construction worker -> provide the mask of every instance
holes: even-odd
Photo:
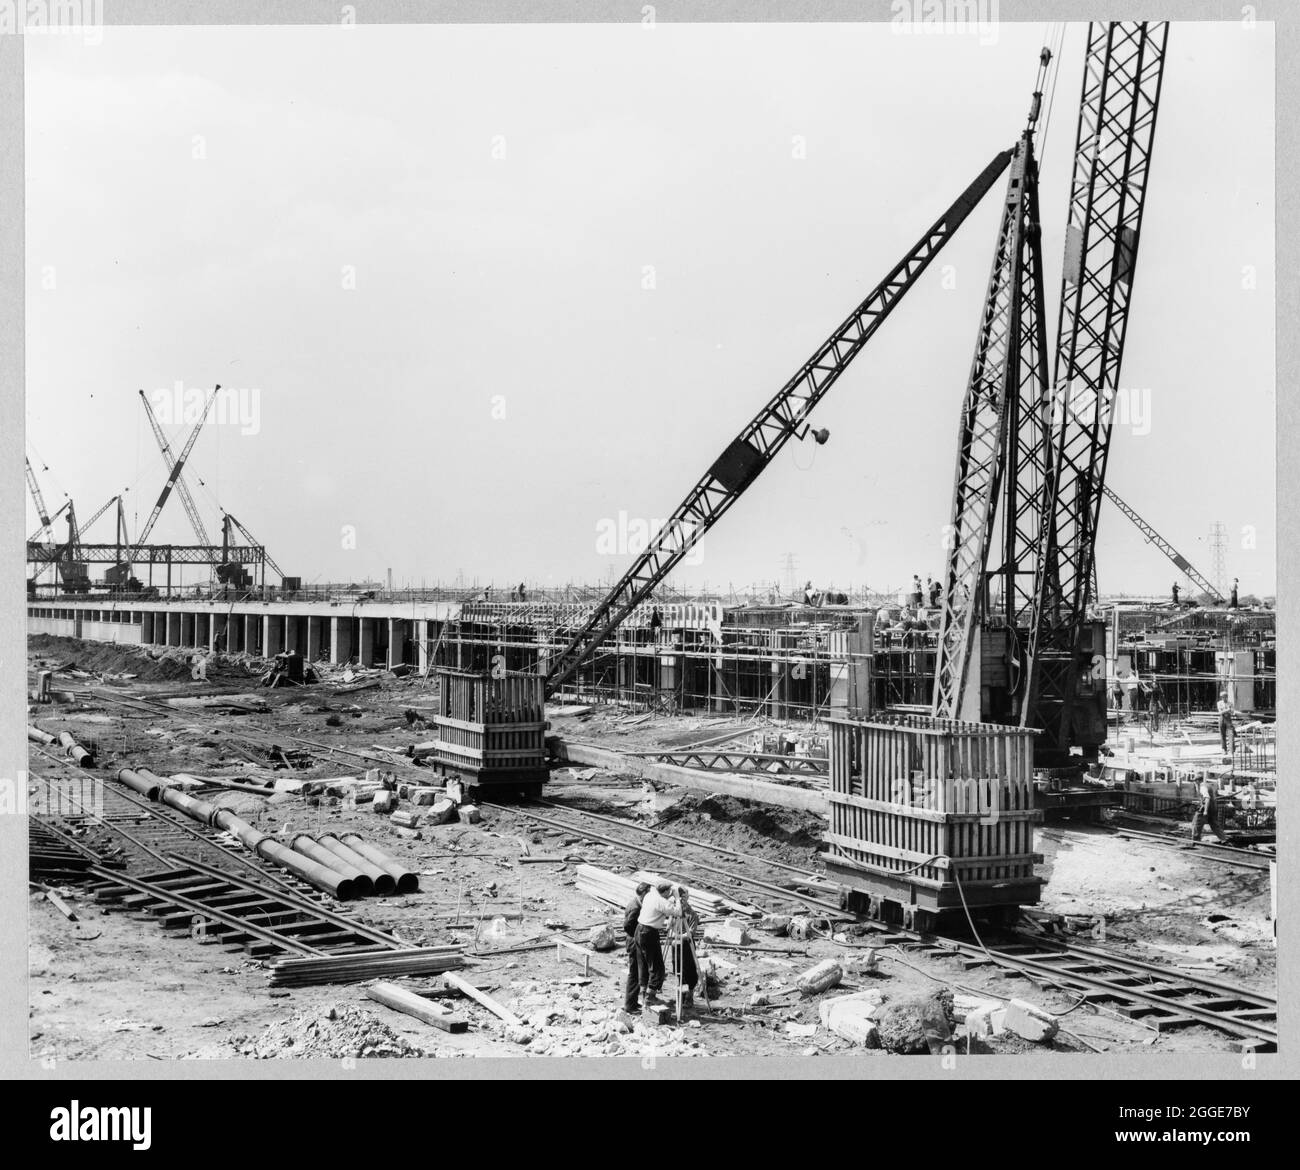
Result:
[[[1217,705],[1219,720],[1219,730],[1222,754],[1230,755],[1235,748],[1235,729],[1233,721],[1233,710],[1229,697],[1228,689],[1224,689],[1221,693]]]
[[[1167,713],[1168,708],[1165,699],[1163,689],[1157,678],[1153,677],[1148,692],[1147,697],[1149,716],[1149,728],[1152,735],[1159,731],[1163,715]]]
[[[1176,608],[1179,604],[1179,600],[1180,588],[1177,582],[1174,582],[1171,588],[1172,598],[1172,603]]]
[[[914,575],[913,579],[911,599],[910,603],[913,608],[920,607],[923,603],[923,596],[921,582],[919,575]]]
[[[649,623],[653,642],[658,643],[660,638],[660,632],[663,622],[661,611],[657,605],[653,607]]]
[[[684,1005],[693,1004],[693,993],[699,978],[699,973],[695,955],[695,947],[696,937],[700,927],[700,916],[689,903],[688,892],[685,887],[679,887],[678,896],[681,915],[679,926],[681,964],[676,973],[683,991],[682,1000]]]
[[[626,937],[626,949],[628,965],[625,983],[624,1010],[630,1014],[640,1011],[639,990],[645,985],[646,976],[642,974],[643,962],[636,942],[637,924],[644,897],[650,890],[650,883],[643,882],[638,884],[632,897],[625,908],[623,926]]]
[[[1218,790],[1217,782],[1213,780],[1207,774],[1202,777],[1199,787],[1200,802],[1192,821],[1192,838],[1195,842],[1200,840],[1203,824],[1208,823],[1211,830],[1217,837],[1221,836],[1216,805]]]
[[[662,932],[669,928],[681,912],[671,883],[663,881],[645,894],[637,920],[636,943],[644,964],[639,970],[639,984],[646,1006],[659,1001],[666,974],[662,948]]]
[[[1239,608],[1238,593],[1238,587],[1239,579],[1234,577],[1230,596],[1229,607],[1234,609]]]

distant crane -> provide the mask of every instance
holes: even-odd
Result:
[[[52,519],[48,513],[42,494],[29,459],[25,455],[25,467],[27,481],[41,524],[38,534],[50,530]]]
[[[221,386],[217,385],[206,400],[203,410],[179,457],[171,464],[169,476],[147,521],[143,530],[127,553],[127,565],[133,564],[135,552],[146,543],[161,512],[173,488],[179,480],[185,463],[200,433]]]
[[[251,545],[262,547],[264,566],[269,568],[284,581],[284,573],[276,563],[243,524],[227,511],[224,515],[224,520],[235,527]]]
[[[180,471],[175,471],[174,478],[175,488],[185,509],[198,543],[206,546],[211,543],[188,487]],[[174,472],[176,459],[143,390],[139,390],[139,395],[154,436],[169,472]],[[198,426],[202,426],[204,421],[201,417]],[[207,412],[205,408],[204,419]]]
[[[1117,495],[1110,487],[1103,484],[1102,489],[1106,497],[1120,509],[1133,523],[1150,543],[1154,544],[1176,567],[1204,593],[1208,595],[1218,604],[1225,604],[1226,600],[1217,588],[1128,504]]]

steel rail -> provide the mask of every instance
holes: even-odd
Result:
[[[573,824],[560,821],[525,811],[516,807],[499,805],[486,801],[480,801],[481,806],[494,808],[500,811],[512,811],[524,817],[568,831],[589,839],[668,860],[678,866],[682,864],[680,858],[656,849],[603,835]],[[766,882],[701,862],[691,862],[692,866],[764,892],[770,896],[789,901],[797,901],[820,910],[838,914],[842,913],[840,905],[827,902]]]

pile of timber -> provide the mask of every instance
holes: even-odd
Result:
[[[435,946],[408,950],[283,958],[271,962],[269,970],[269,984],[274,987],[304,986],[317,984],[358,982],[371,979],[386,979],[398,976],[439,974],[464,965],[464,954],[455,946]]]
[[[666,879],[660,875],[647,871],[638,871],[632,875],[622,875],[590,865],[582,864],[577,867],[577,888],[597,900],[621,907],[626,906],[632,897],[638,884],[645,882],[653,886]],[[722,895],[686,884],[688,897],[694,909],[702,915],[717,916],[732,914],[751,916],[762,914],[757,907],[732,900]]]

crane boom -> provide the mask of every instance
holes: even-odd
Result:
[[[211,543],[187,484],[182,475],[178,474],[174,483],[186,512],[198,543],[204,546]],[[174,468],[175,459],[170,446],[143,391],[139,390],[139,394],[156,441],[169,472]]]
[[[227,512],[226,516],[251,545],[261,547],[263,551],[263,559],[266,567],[270,568],[283,581],[284,573],[256,539],[238,519],[232,514]]]
[[[51,518],[48,513],[44,500],[29,459],[25,455],[25,465],[27,482],[41,523],[41,531],[49,529],[51,525]]]
[[[1108,486],[1102,485],[1103,492],[1138,529],[1149,542],[1153,544],[1191,581],[1218,604],[1224,604],[1226,600],[1214,586],[1199,571],[1128,504]]]
[[[655,588],[744,492],[791,438],[807,436],[809,414],[1008,166],[1013,151],[1001,151],[886,276],[724,450],[630,568],[598,605],[565,647],[548,664],[545,692],[549,697],[571,677],[629,612]]]
[[[1042,469],[1047,453],[1043,406],[1048,388],[1037,177],[1032,141],[1040,94],[1036,94],[1033,112],[1012,159],[1004,207],[973,360],[962,409],[932,709],[937,717],[980,719],[981,689],[969,681],[980,623],[986,617],[990,577],[1001,578],[1004,609],[1012,620],[1034,574],[1023,566],[1027,530],[1038,531]],[[1003,562],[995,572],[987,569],[1000,511],[1006,539]]]
[[[1068,215],[1054,377],[1052,456],[1045,492],[1027,647],[1021,724],[1038,726],[1046,733],[1041,742],[1059,755],[1074,747],[1084,721],[1104,732],[1104,696],[1081,660],[1095,549],[1096,527],[1103,489],[1150,168],[1168,34],[1168,22],[1108,22],[1089,25]],[[1079,708],[1085,701],[1094,709],[1090,720]]]
[[[172,465],[168,478],[142,532],[128,553],[128,563],[133,562],[135,550],[146,542],[173,488],[180,477],[184,465],[202,429],[220,386],[217,385],[206,401],[202,412],[180,455]]]
[[[68,498],[60,507],[56,512],[47,519],[33,534],[28,537],[28,542],[34,542],[40,539],[43,533],[45,533],[70,505],[72,499]]]

